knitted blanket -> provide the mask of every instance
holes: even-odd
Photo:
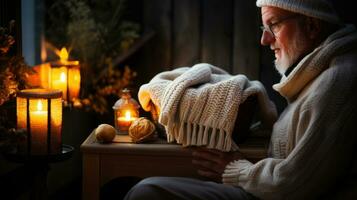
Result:
[[[165,128],[168,142],[176,142],[185,146],[205,146],[209,148],[225,151],[237,150],[238,146],[232,140],[232,133],[240,104],[244,102],[249,96],[255,94],[258,98],[258,103],[262,111],[263,120],[273,123],[277,117],[275,106],[269,100],[263,85],[257,81],[249,81],[245,75],[237,75],[233,76],[219,68],[205,63],[201,63],[190,68],[186,67],[179,68],[157,74],[150,82],[141,86],[138,95],[140,103],[145,111],[149,111],[153,109],[159,110],[159,121]]]

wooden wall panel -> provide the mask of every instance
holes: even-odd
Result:
[[[245,74],[248,78],[253,79],[259,79],[259,73],[260,57],[259,53],[260,43],[260,32],[259,28],[260,22],[260,18],[259,14],[260,10],[255,5],[255,1],[248,0],[236,1],[234,3],[234,17],[233,24],[234,28],[233,51],[233,74]]]
[[[200,0],[175,0],[173,6],[173,38],[172,54],[173,63],[172,61],[174,67],[187,66],[191,66],[199,62],[200,58]]]
[[[143,0],[143,25],[144,31],[153,30],[157,33],[145,46],[143,53],[140,70],[140,74],[145,76],[141,81],[147,82],[155,75],[160,72],[183,66],[191,66],[200,62],[207,62],[222,68],[233,74],[241,73],[246,75],[251,79],[259,79],[260,55],[260,33],[259,29],[260,21],[259,9],[255,5],[255,1],[245,0]]]
[[[172,51],[172,31],[172,10],[171,12],[172,4],[172,0],[143,0],[143,26],[144,32],[155,31],[155,35],[145,46],[142,58],[142,67],[140,70],[139,78],[141,78],[141,81],[146,81],[150,80],[153,76],[162,71],[166,70],[170,70],[172,65]]]
[[[232,36],[233,30],[232,23],[233,15],[232,11],[233,1],[231,0],[201,0],[202,7],[202,19],[201,44],[202,62],[207,62],[220,67],[230,72],[232,63],[231,61],[232,51]]]

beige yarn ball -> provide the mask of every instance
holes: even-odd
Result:
[[[155,135],[155,131],[156,129],[154,124],[149,120],[144,117],[141,117],[132,122],[131,126],[130,126],[128,131],[129,135],[132,139],[133,142],[138,143],[153,139]]]
[[[112,142],[115,137],[116,133],[116,129],[112,126],[108,124],[100,124],[95,130],[95,134],[96,138],[99,142],[106,143]]]

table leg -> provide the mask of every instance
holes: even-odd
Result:
[[[91,154],[84,154],[83,157],[83,178],[82,199],[85,200],[99,200],[100,190],[100,169],[99,163],[100,165],[99,159],[99,155]]]

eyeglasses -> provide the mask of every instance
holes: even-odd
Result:
[[[302,15],[296,14],[294,15],[292,15],[285,18],[281,19],[274,23],[266,26],[262,26],[260,27],[264,34],[264,30],[265,31],[272,35],[275,39],[276,37],[277,32],[278,34],[279,28],[279,24],[280,24],[288,20],[296,18]]]

